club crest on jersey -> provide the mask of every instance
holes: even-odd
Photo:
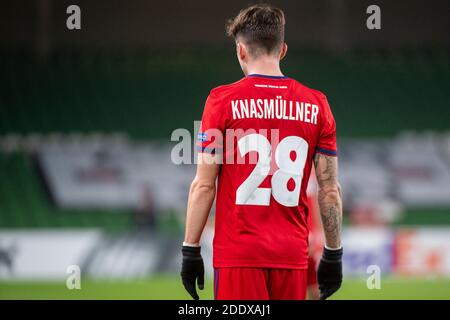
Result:
[[[199,132],[197,136],[198,141],[202,142],[206,142],[207,140],[207,133],[205,132]]]

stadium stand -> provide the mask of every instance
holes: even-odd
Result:
[[[3,228],[31,228],[54,227],[100,227],[112,230],[119,230],[125,228],[130,225],[130,220],[126,212],[111,212],[111,210],[87,210],[81,211],[64,209],[64,210],[54,207],[45,193],[43,186],[37,175],[30,157],[22,153],[8,154],[0,153],[0,226]]]
[[[33,59],[18,55],[3,55],[0,59],[1,106],[0,111],[0,134],[13,133],[61,133],[101,131],[105,132],[124,131],[134,138],[167,138],[173,129],[178,127],[191,128],[193,119],[200,119],[204,101],[210,89],[216,85],[237,80],[240,76],[240,71],[231,56],[225,57],[223,53],[200,56],[193,54],[107,54],[103,53],[91,54],[58,54],[44,62],[38,63]],[[447,55],[439,53],[410,53],[402,55],[385,53],[365,55],[330,56],[322,54],[298,54],[290,51],[290,58],[286,65],[289,75],[303,81],[306,85],[323,90],[328,96],[339,125],[337,133],[341,136],[388,136],[407,129],[424,130],[429,129],[442,130],[448,128],[446,95],[450,88],[449,82],[450,66]]]

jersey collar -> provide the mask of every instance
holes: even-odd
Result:
[[[250,74],[246,76],[249,77],[259,77],[273,79],[288,79],[288,77],[286,76],[274,76],[258,74]]]

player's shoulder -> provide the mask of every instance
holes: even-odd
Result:
[[[238,80],[236,81],[228,84],[224,84],[211,89],[210,93],[210,97],[224,97],[235,92],[237,91],[235,90],[242,88],[245,83],[246,78],[245,77]]]
[[[325,101],[326,101],[327,97],[326,96],[323,92],[316,89],[311,88],[305,85],[296,79],[290,78],[294,83],[298,90],[299,90],[306,94],[314,97],[320,100]]]

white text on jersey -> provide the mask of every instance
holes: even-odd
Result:
[[[243,119],[247,118],[264,119],[276,119],[300,121],[317,125],[317,118],[319,110],[318,106],[314,104],[276,98],[278,99],[250,99],[232,100],[231,104],[233,119]]]

